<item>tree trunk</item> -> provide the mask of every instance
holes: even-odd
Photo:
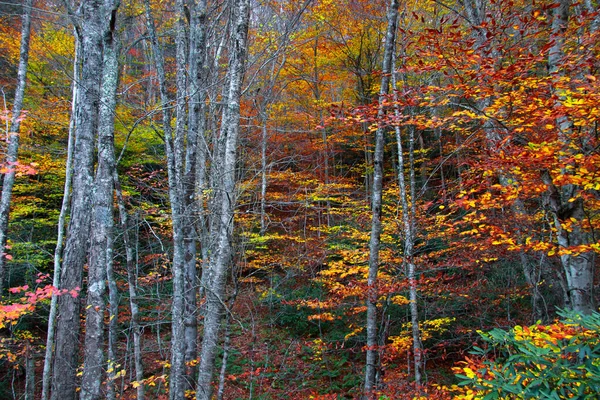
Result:
[[[35,361],[34,357],[35,355],[31,348],[31,343],[27,342],[26,344],[25,357],[25,387],[24,400],[35,400]]]
[[[187,142],[185,162],[185,169],[183,173],[184,217],[184,245],[185,249],[184,262],[184,335],[184,361],[186,366],[185,377],[185,390],[194,390],[197,370],[193,362],[197,359],[198,313],[197,295],[199,286],[196,261],[197,255],[198,234],[195,221],[198,217],[199,206],[196,197],[198,162],[205,164],[204,154],[198,155],[202,151],[202,144],[204,137],[205,117],[202,105],[206,97],[205,79],[206,51],[206,33],[207,7],[206,0],[202,0],[191,6],[190,13],[189,80],[190,95],[189,93]]]
[[[373,158],[373,165],[374,169],[373,176],[372,199],[372,218],[369,248],[368,290],[367,299],[367,319],[366,323],[367,333],[367,343],[364,396],[368,397],[377,385],[376,379],[379,362],[377,345],[378,341],[377,324],[378,285],[377,278],[379,267],[379,261],[380,239],[382,227],[381,219],[382,215],[383,170],[384,154],[384,128],[381,124],[376,131],[375,140],[375,152]],[[379,95],[378,121],[382,121],[385,113],[384,102],[389,89],[393,53],[395,49],[395,43],[398,15],[399,2],[395,0],[390,0],[387,15],[388,22],[383,62],[381,87]]]
[[[225,388],[226,374],[230,347],[230,334],[231,334],[229,325],[230,321],[230,317],[228,314],[225,319],[224,335],[223,346],[223,352],[220,372],[219,373],[219,381],[217,393],[217,400],[223,400],[224,392]]]
[[[46,400],[50,397],[51,376],[54,351],[54,342],[58,300],[58,294],[55,292],[60,288],[61,265],[61,261],[64,239],[66,219],[68,212],[71,194],[71,187],[73,171],[73,150],[75,137],[74,133],[76,117],[79,87],[78,81],[80,74],[80,60],[81,44],[77,33],[75,36],[75,55],[73,63],[72,104],[69,128],[67,150],[67,157],[65,169],[65,178],[62,203],[58,221],[57,234],[57,242],[54,254],[54,268],[53,285],[54,289],[51,300],[49,313],[45,354],[42,381],[42,400]]]
[[[101,398],[101,384],[104,373],[104,321],[107,269],[112,270],[112,259],[113,215],[113,199],[114,141],[114,119],[116,104],[116,94],[118,82],[118,60],[116,39],[114,35],[116,20],[117,5],[112,5],[112,0],[108,0],[101,11],[103,18],[104,54],[98,130],[98,157],[94,188],[88,280],[87,295],[85,340],[84,345],[84,364],[80,400],[93,400]],[[114,302],[114,287],[111,292]]]
[[[221,211],[219,218],[218,230],[215,234],[217,238],[217,246],[215,256],[211,259],[212,279],[208,282],[209,286],[206,295],[206,312],[200,362],[198,384],[196,396],[198,400],[211,399],[212,388],[211,384],[224,304],[225,286],[229,264],[233,254],[233,221],[236,202],[236,175],[237,147],[239,130],[241,86],[243,79],[245,62],[248,44],[248,31],[250,12],[250,0],[233,0],[232,4],[235,21],[232,31],[228,77],[227,103],[223,111],[221,131],[221,137],[225,139],[224,159],[220,160],[223,184],[220,199]]]
[[[572,202],[569,199],[577,199],[577,193],[581,190],[579,186],[571,184],[560,187],[556,187],[548,171],[543,171],[542,177],[548,188],[548,196],[559,248],[587,245],[592,241],[589,233],[582,226],[587,218],[582,198]],[[594,267],[595,256],[593,252],[584,252],[579,254],[561,254],[560,259],[565,274],[567,285],[567,292],[565,302],[568,308],[583,314],[589,314],[595,309],[593,291]],[[552,30],[551,38],[553,45],[550,49],[548,56],[549,71],[559,80],[564,74],[560,68],[561,60],[564,55],[563,48],[567,26],[569,22],[569,10],[572,5],[570,0],[560,0],[557,7],[553,9]],[[564,143],[565,154],[571,152],[572,135],[573,125],[567,116],[561,116],[556,119],[559,132],[559,140]],[[565,228],[564,224],[572,220],[577,221],[572,224],[570,229]],[[562,102],[564,98],[559,95],[558,102]],[[592,29],[596,28],[593,24]]]
[[[2,296],[4,289],[6,270],[6,255],[5,251],[7,239],[8,224],[10,207],[17,165],[21,116],[26,83],[26,79],[28,66],[31,25],[31,20],[32,0],[25,0],[23,7],[19,62],[17,74],[17,83],[14,97],[11,120],[8,136],[8,147],[4,162],[4,166],[7,170],[3,177],[2,186],[2,191],[0,199],[0,296]]]
[[[102,34],[105,30],[103,20],[102,3],[92,0],[84,0],[80,9],[81,13],[82,72],[80,98],[77,104],[74,158],[74,169],[71,214],[68,231],[68,236],[65,247],[61,277],[61,289],[78,292],[82,285],[83,268],[86,258],[91,217],[91,199],[93,176],[94,139],[98,121],[98,107],[100,99],[100,83],[102,75]],[[80,298],[69,295],[59,296],[58,306],[59,314],[56,335],[56,348],[54,370],[60,372],[53,374],[51,400],[70,400],[76,398],[79,341],[80,321]]]
[[[107,354],[107,378],[106,383],[107,389],[106,400],[115,400],[117,395],[116,392],[118,366],[117,359],[118,333],[119,294],[114,272],[114,265],[113,261],[114,253],[114,231],[111,229],[109,238],[107,238],[108,244],[106,251],[106,274],[108,286],[109,298],[109,303],[108,312],[109,316],[108,331]],[[117,168],[115,164],[113,171]]]
[[[186,207],[184,183],[184,161],[185,137],[187,84],[186,57],[187,51],[184,0],[177,0],[176,39],[176,87],[177,91],[176,110],[176,125],[174,135],[170,125],[170,115],[163,55],[159,45],[151,13],[149,1],[145,2],[147,23],[155,60],[163,110],[163,124],[169,186],[169,196],[171,208],[173,240],[173,258],[172,263],[173,287],[172,306],[171,369],[169,395],[171,399],[183,399],[187,390],[194,386],[186,378],[185,357],[195,345],[195,322],[187,321],[192,329],[186,331],[185,293],[186,289],[185,279],[186,265],[194,271],[186,271],[195,276],[195,242],[191,227],[186,228]],[[186,333],[191,344],[186,348]],[[193,164],[188,153],[188,160],[193,168]],[[195,297],[192,301],[188,296],[189,302],[195,303]],[[186,233],[192,236],[186,239]]]
[[[186,235],[189,231],[185,226],[185,211],[184,190],[183,186],[186,112],[187,82],[186,76],[187,50],[184,7],[184,0],[178,0],[176,6],[178,15],[175,26],[176,32],[176,83],[177,97],[175,109],[176,113],[176,124],[171,151],[167,151],[169,182],[169,197],[171,205],[173,240],[173,259],[172,266],[173,282],[172,313],[171,366],[169,395],[171,400],[184,399],[186,390],[193,386],[187,382],[185,374],[186,370],[185,365],[186,344],[185,339],[185,283]]]
[[[395,126],[395,133],[397,145],[398,159],[398,174],[400,197],[402,208],[402,221],[404,237],[404,262],[409,283],[409,295],[413,345],[414,371],[415,383],[418,387],[421,383],[423,364],[422,356],[423,352],[420,330],[417,297],[416,266],[414,262],[414,248],[416,236],[416,217],[415,209],[416,189],[414,159],[414,127],[409,127],[409,161],[408,165],[409,179],[408,186],[405,178],[406,166],[400,128],[401,127]],[[392,87],[396,87],[395,73],[392,71]],[[396,106],[394,110],[396,116],[400,118],[400,112]],[[395,57],[393,57],[393,69],[395,69]],[[397,95],[394,91],[394,100],[397,100]]]
[[[261,180],[260,203],[260,235],[263,236],[266,231],[266,206],[267,184],[267,143],[268,139],[267,120],[267,112],[265,109],[262,116],[261,114],[261,126],[262,130],[261,141]]]
[[[128,286],[131,315],[130,325],[133,335],[135,379],[138,384],[136,390],[137,400],[144,400],[145,397],[143,379],[143,367],[141,347],[141,330],[139,322],[139,309],[137,295],[137,277],[133,244],[129,232],[129,220],[119,180],[116,169],[113,169],[113,175],[116,195],[119,213],[120,228],[121,228],[126,255],[126,262]]]

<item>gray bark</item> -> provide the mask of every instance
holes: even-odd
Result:
[[[549,173],[545,170],[542,174],[542,178],[548,189],[547,195],[550,211],[553,217],[553,223],[556,230],[556,235],[559,248],[567,248],[573,246],[585,245],[590,243],[590,235],[578,225],[586,218],[584,204],[581,199],[571,202],[567,202],[572,195],[568,193],[569,189],[573,195],[579,189],[573,185],[569,185],[560,189],[555,186]],[[561,254],[560,259],[566,279],[565,305],[569,308],[583,314],[589,314],[595,310],[593,291],[594,266],[595,256],[593,252],[585,252],[580,254]],[[563,223],[567,221],[573,217],[576,221],[569,231],[563,227]]]
[[[17,165],[19,142],[20,126],[22,115],[21,115],[25,90],[29,56],[29,49],[31,26],[31,20],[32,0],[25,0],[23,7],[19,62],[17,74],[17,83],[13,103],[11,120],[8,135],[8,146],[4,162],[4,166],[9,170],[4,174],[2,184],[2,191],[0,199],[0,297],[4,290],[5,271],[6,267],[5,248],[7,240],[8,223],[10,207]]]
[[[223,352],[220,372],[219,373],[219,381],[217,393],[217,400],[223,400],[224,392],[225,389],[226,373],[228,362],[229,353],[230,345],[230,332],[229,323],[230,317],[227,315],[224,329],[225,331],[223,343]]]
[[[185,378],[185,355],[186,345],[185,340],[184,301],[185,281],[184,277],[185,259],[185,240],[186,232],[184,214],[185,206],[183,196],[183,167],[185,143],[187,83],[187,50],[184,8],[183,0],[177,0],[176,5],[178,13],[175,26],[176,32],[176,107],[176,123],[171,152],[167,152],[169,180],[169,197],[171,205],[173,240],[173,259],[172,266],[173,282],[172,313],[171,366],[169,396],[171,400],[178,399],[184,399],[186,389],[193,387]]]
[[[116,169],[113,169],[113,175],[119,215],[119,219],[126,255],[126,262],[128,286],[131,315],[130,325],[133,335],[134,358],[135,372],[135,379],[139,384],[136,390],[137,400],[143,400],[145,396],[143,381],[143,368],[141,342],[141,330],[139,320],[139,310],[137,290],[137,280],[136,265],[134,255],[134,249],[129,232],[129,219]]]
[[[584,2],[586,10],[589,13],[594,13],[598,11],[598,6],[599,8],[600,4],[596,5],[594,5],[592,0],[585,0]],[[595,17],[592,22],[590,28],[593,33],[597,32],[600,28],[600,13],[595,16]]]
[[[262,119],[261,152],[261,180],[260,203],[260,236],[264,235],[266,231],[266,205],[267,183],[267,141],[268,137],[267,120],[267,114],[265,109],[264,114],[261,118]]]
[[[24,400],[35,400],[35,361],[34,357],[35,353],[32,351],[30,342],[25,345],[27,346],[25,354],[25,372],[26,376],[25,387]]]
[[[373,165],[374,169],[373,176],[372,199],[372,218],[369,248],[369,259],[367,305],[367,319],[366,323],[367,335],[367,344],[364,394],[365,398],[375,389],[377,384],[376,379],[379,362],[377,323],[378,282],[380,239],[382,227],[381,219],[382,215],[383,168],[384,156],[384,128],[381,124],[376,131],[375,138],[375,150],[373,158]],[[386,96],[389,90],[393,53],[395,49],[395,42],[397,26],[399,2],[395,0],[390,0],[387,15],[388,24],[387,28],[382,71],[382,79],[379,97],[378,121],[382,121],[386,111],[383,105]]]
[[[115,167],[114,144],[114,116],[116,105],[116,94],[118,82],[118,70],[117,47],[114,29],[118,4],[113,4],[113,0],[106,0],[100,11],[102,15],[103,41],[103,66],[97,144],[98,157],[94,186],[87,296],[83,375],[80,396],[81,400],[93,400],[101,398],[101,385],[105,370],[104,333],[105,329],[104,320],[107,271],[112,271],[113,203],[113,171]],[[111,308],[115,307],[114,287],[111,291]]]
[[[250,0],[233,0],[232,4],[235,21],[233,26],[229,54],[227,103],[223,110],[221,130],[221,136],[225,141],[224,158],[220,160],[223,184],[219,202],[221,206],[218,229],[215,233],[217,238],[217,246],[215,255],[211,260],[211,269],[213,274],[206,292],[206,311],[197,389],[196,393],[197,399],[210,399],[212,392],[211,384],[214,370],[214,364],[224,308],[225,283],[227,278],[228,266],[232,259],[234,212],[236,201],[236,178],[235,174],[237,157],[237,147],[239,130],[241,86],[243,80],[245,63],[248,44],[248,32],[250,13]]]
[[[591,241],[590,233],[581,227],[582,223],[586,217],[584,202],[580,199],[569,203],[570,198],[577,198],[577,194],[582,188],[572,184],[563,186],[559,188],[555,186],[548,171],[544,171],[541,177],[548,187],[547,194],[559,248],[567,248],[573,246],[588,245]],[[580,254],[561,254],[560,259],[566,279],[567,289],[565,301],[567,307],[575,311],[585,314],[589,314],[595,309],[593,291],[594,265],[595,257],[593,252],[585,252]],[[561,60],[564,55],[563,47],[565,39],[565,33],[569,20],[572,4],[570,0],[559,0],[558,7],[553,9],[552,30],[551,39],[554,43],[549,52],[548,61],[550,73],[559,78],[563,75],[560,68]],[[560,116],[557,120],[559,132],[559,139],[565,144],[565,148],[568,153],[572,128],[571,121],[565,116]],[[571,218],[575,218],[575,222],[570,230],[565,229],[562,224]],[[563,100],[559,95],[559,103]]]
[[[81,15],[82,70],[80,98],[77,104],[76,138],[74,152],[74,169],[71,214],[61,273],[61,289],[69,291],[77,291],[82,287],[83,266],[86,260],[88,237],[90,230],[91,212],[91,198],[93,174],[94,139],[98,121],[98,108],[100,97],[100,83],[102,75],[102,33],[104,29],[102,3],[97,0],[84,0],[80,9]],[[58,306],[59,314],[56,333],[56,348],[54,364],[54,371],[61,371],[53,374],[51,400],[69,400],[75,398],[77,385],[76,372],[79,365],[78,358],[80,322],[80,298],[69,295],[59,296]]]
[[[562,56],[563,58],[564,31],[566,30],[569,18],[569,9],[571,5],[571,0],[561,0],[557,1],[558,7],[553,9],[553,15],[551,27],[551,40],[553,40],[553,46],[549,49],[548,60],[549,70],[551,74],[559,73],[560,63]]]
[[[189,92],[187,143],[184,169],[183,174],[184,230],[184,277],[184,361],[186,365],[185,378],[185,390],[194,390],[197,369],[192,362],[197,359],[198,312],[197,295],[199,286],[196,261],[198,237],[196,220],[199,216],[199,206],[196,199],[197,163],[205,164],[205,154],[203,145],[205,120],[203,103],[206,97],[205,81],[206,69],[206,33],[207,7],[206,0],[200,0],[197,4],[190,2],[188,7],[190,11],[189,79]]]
[[[65,178],[62,203],[58,221],[57,234],[57,242],[54,254],[54,266],[53,287],[55,288],[51,300],[49,313],[45,354],[42,381],[42,400],[47,400],[50,395],[52,364],[53,363],[55,330],[57,313],[58,297],[56,290],[60,288],[61,265],[61,258],[63,249],[66,219],[69,208],[73,170],[73,151],[75,135],[74,135],[79,87],[78,81],[80,74],[80,45],[79,36],[75,34],[75,55],[73,63],[72,105],[68,136],[67,153],[67,157],[65,169]]]
[[[414,165],[414,127],[409,127],[409,161],[408,165],[409,173],[409,179],[408,186],[405,178],[406,168],[406,159],[405,161],[400,126],[395,126],[395,133],[397,145],[398,159],[398,174],[400,197],[402,208],[402,221],[404,237],[404,263],[407,270],[407,276],[409,283],[409,293],[413,346],[414,372],[415,382],[418,387],[421,383],[423,365],[423,348],[421,340],[417,296],[416,266],[414,262],[414,249],[416,234],[416,218],[415,211],[416,187]],[[396,87],[395,73],[392,73],[392,77],[393,87]],[[396,116],[400,117],[400,112],[396,106],[394,110]],[[397,95],[394,91],[394,100],[397,100]],[[395,70],[395,56],[393,64]]]
[[[113,264],[114,250],[114,235],[112,225],[107,239],[108,246],[106,250],[106,272],[109,296],[108,295],[109,303],[108,311],[109,313],[108,334],[107,351],[107,361],[106,400],[116,400],[117,370],[118,365],[117,360],[118,332],[119,294],[114,272]],[[113,168],[113,172],[116,168],[116,164]]]
[[[192,377],[193,372],[186,373],[185,361],[187,357],[195,357],[197,328],[195,319],[195,256],[196,252],[195,245],[196,240],[190,218],[185,218],[192,209],[194,187],[196,130],[197,113],[188,122],[188,152],[185,151],[186,135],[186,110],[188,90],[187,69],[187,43],[184,4],[183,0],[177,1],[176,39],[176,122],[175,131],[171,130],[170,119],[169,102],[163,56],[156,34],[149,3],[145,2],[147,23],[154,55],[163,107],[163,124],[169,184],[169,197],[171,206],[173,241],[173,255],[172,266],[173,280],[172,315],[170,399],[183,399],[186,390],[193,388]],[[199,21],[196,7],[190,3],[194,12],[194,22]],[[193,46],[197,46],[198,34],[196,30],[192,42]],[[186,273],[190,282],[186,285]],[[193,99],[198,101],[198,97],[194,95]],[[196,57],[191,57],[195,63]],[[194,85],[198,81],[193,79]],[[187,183],[186,178],[192,181]]]

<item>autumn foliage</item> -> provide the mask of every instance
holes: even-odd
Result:
[[[600,20],[597,1],[404,1],[400,5],[391,91],[379,99],[388,1],[253,1],[241,111],[236,179],[234,230],[228,238],[233,244],[222,302],[225,308],[215,365],[214,389],[224,398],[357,398],[362,395],[366,350],[377,350],[377,388],[366,395],[381,399],[579,398],[593,398],[598,380],[598,267],[600,216]],[[113,201],[127,213],[129,225],[119,225],[116,211],[112,259],[119,296],[116,317],[100,309],[106,326],[116,319],[116,359],[104,368],[102,382],[117,388],[117,398],[134,398],[141,385],[149,398],[169,398],[174,246],[169,174],[161,114],[177,102],[175,26],[190,22],[176,13],[174,0],[149,2],[164,55],[169,104],[163,104],[142,5],[125,0],[118,10],[118,34],[121,46],[114,143],[120,194]],[[9,269],[0,306],[0,371],[0,397],[8,396],[8,382],[15,381],[14,393],[25,392],[22,357],[41,361],[50,298],[54,293],[86,303],[88,264],[80,290],[62,290],[49,286],[65,170],[74,42],[65,10],[41,15],[34,24],[19,163],[0,163],[0,174],[16,168],[7,247],[3,251]],[[194,182],[189,217],[197,235],[196,272],[206,274],[216,239],[206,234],[218,218],[213,202],[221,196],[214,150],[219,148],[229,48],[229,10],[224,3],[208,1],[207,59],[203,72],[202,139],[206,180]],[[382,227],[377,284],[367,284],[376,130],[384,130]],[[8,68],[0,76],[5,100],[1,123],[8,121],[14,68],[18,60],[18,23],[0,5],[0,65]],[[416,384],[410,291],[415,289],[425,372],[422,384]],[[368,349],[365,322],[369,293],[376,293],[378,344]],[[143,380],[135,378],[133,360],[134,313],[141,329]],[[403,199],[411,210],[415,251],[406,256]],[[198,338],[202,339],[207,292],[197,288]],[[187,371],[196,371],[200,359],[187,362]],[[409,264],[415,267],[415,279],[409,280]],[[174,113],[166,124],[179,124]],[[38,1],[40,11],[52,6]]]

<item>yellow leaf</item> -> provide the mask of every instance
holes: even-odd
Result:
[[[475,377],[475,374],[471,368],[467,367],[466,366],[463,370],[466,376],[471,379]]]

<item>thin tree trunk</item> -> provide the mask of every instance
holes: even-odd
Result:
[[[50,395],[52,364],[53,364],[55,331],[58,299],[58,291],[60,286],[61,266],[61,261],[64,239],[66,220],[69,208],[73,170],[73,151],[75,136],[74,132],[75,127],[79,86],[78,82],[80,74],[80,58],[81,44],[77,32],[75,35],[75,55],[73,63],[73,71],[72,104],[67,146],[67,157],[65,169],[65,178],[62,203],[58,221],[57,234],[57,241],[54,254],[54,261],[53,292],[51,300],[49,312],[46,345],[42,379],[42,400],[47,400]]]
[[[114,214],[113,205],[113,193],[115,186],[114,176],[117,175],[114,151],[114,116],[110,127],[113,131],[113,137],[109,145],[111,148],[108,154],[112,175],[105,178],[112,180],[110,199],[111,211],[111,219],[110,226],[106,228],[108,231],[106,255],[106,275],[108,284],[109,300],[109,318],[107,352],[107,400],[114,400],[116,397],[116,390],[117,364],[116,360],[117,356],[118,324],[119,293],[114,274],[113,262],[114,252],[114,224],[112,214]],[[105,39],[105,64],[104,68],[109,68],[112,74],[116,74],[116,80],[111,75],[110,80],[114,82],[115,96],[118,82],[118,56],[120,52],[120,44],[112,31],[110,36]],[[114,107],[110,115],[114,115],[115,110]],[[105,107],[114,106],[117,104],[109,104]]]
[[[226,374],[229,353],[230,337],[231,333],[230,328],[230,317],[228,313],[225,320],[223,348],[223,351],[221,367],[219,375],[219,381],[217,395],[217,400],[223,400],[224,392],[225,388]]]
[[[376,379],[379,361],[378,357],[379,351],[377,347],[378,340],[377,323],[378,280],[380,240],[382,225],[381,221],[382,211],[383,172],[384,152],[384,133],[383,118],[385,114],[384,101],[389,89],[393,53],[395,49],[395,43],[398,15],[399,2],[395,0],[390,0],[387,15],[388,24],[387,28],[382,73],[382,79],[379,99],[378,120],[380,124],[375,135],[375,152],[373,158],[374,171],[373,176],[372,199],[372,218],[369,248],[369,259],[367,305],[367,319],[366,323],[367,333],[367,345],[364,390],[364,397],[368,398],[377,385]]]
[[[260,235],[263,236],[266,231],[266,205],[267,183],[267,143],[268,139],[267,120],[267,112],[268,111],[264,110],[264,115],[261,116],[262,121],[261,152],[261,181],[260,204]]]
[[[404,238],[404,263],[407,268],[407,276],[409,284],[409,294],[413,347],[415,384],[419,386],[421,382],[423,364],[422,357],[423,351],[421,339],[418,311],[417,294],[416,267],[414,261],[414,249],[416,234],[416,226],[415,203],[416,187],[414,165],[414,127],[409,127],[409,191],[407,191],[405,160],[400,128],[401,127],[395,126],[395,133],[397,145],[398,159],[398,175],[400,196],[402,208],[402,218]],[[400,117],[400,110],[395,106],[394,111],[396,117]],[[395,73],[392,73],[393,88],[396,87]],[[397,100],[397,95],[394,91],[394,100]],[[395,58],[394,56],[393,67],[395,70]]]
[[[80,98],[77,104],[74,159],[74,169],[71,213],[61,275],[61,290],[78,292],[82,286],[83,268],[86,258],[91,216],[91,200],[93,173],[94,139],[98,121],[98,106],[100,98],[100,83],[102,75],[102,34],[104,30],[102,6],[98,1],[84,0],[80,9],[82,44],[81,56],[83,61]],[[51,400],[70,400],[76,398],[79,341],[80,323],[80,298],[69,295],[59,296],[58,305],[59,314],[56,333],[56,348],[54,364],[54,371],[61,371],[53,374]]]
[[[205,124],[202,104],[205,100],[206,94],[205,84],[206,46],[206,31],[207,7],[206,0],[202,0],[195,4],[190,4],[190,10],[189,85],[190,89],[188,111],[188,128],[185,167],[183,179],[184,209],[184,245],[185,249],[184,264],[185,285],[184,290],[184,340],[185,344],[184,361],[186,366],[185,377],[185,390],[194,390],[197,371],[194,362],[197,358],[198,314],[197,294],[199,286],[196,261],[197,255],[198,234],[195,220],[199,215],[199,206],[196,198],[197,176],[198,170],[196,162],[205,163],[204,154],[198,155],[202,150],[202,144]]]
[[[417,287],[416,266],[413,259],[416,229],[416,208],[415,204],[416,194],[415,164],[414,157],[414,126],[409,126],[409,166],[410,203],[408,225],[405,226],[405,232],[408,236],[405,245],[405,257],[407,257],[408,270],[409,290],[412,335],[413,339],[414,372],[416,385],[420,387],[424,364],[419,321],[417,291]],[[404,195],[406,198],[406,189]]]
[[[182,183],[185,116],[186,73],[185,68],[185,42],[184,9],[182,0],[178,0],[177,7],[178,13],[176,25],[176,60],[177,64],[176,81],[177,88],[176,121],[175,137],[170,124],[170,114],[163,55],[157,37],[149,2],[145,0],[145,8],[148,28],[157,70],[163,114],[163,125],[169,185],[169,196],[171,208],[173,240],[173,252],[172,271],[173,277],[172,316],[171,365],[169,395],[171,400],[184,398],[185,388],[184,294],[184,266],[185,258]]]
[[[138,384],[136,390],[137,400],[143,400],[145,396],[143,380],[143,367],[141,345],[141,330],[139,322],[139,309],[137,295],[137,280],[136,265],[133,244],[129,232],[129,220],[118,176],[116,169],[113,169],[113,175],[116,195],[119,214],[119,218],[126,255],[126,259],[129,299],[131,314],[130,326],[133,333],[134,359],[135,371],[135,379]]]
[[[80,400],[93,400],[101,398],[101,384],[104,373],[104,321],[107,269],[111,269],[112,260],[108,256],[112,256],[112,250],[113,206],[114,132],[114,116],[116,105],[116,93],[118,81],[118,65],[116,39],[113,34],[116,21],[116,4],[111,4],[113,0],[108,0],[101,12],[106,22],[101,26],[112,29],[104,30],[104,55],[98,131],[98,160],[94,186],[94,191],[87,296],[83,375]]]
[[[184,0],[177,0],[176,5],[178,15],[175,23],[176,35],[175,41],[176,45],[176,122],[172,148],[170,154],[167,150],[169,181],[169,197],[171,205],[173,240],[173,254],[172,271],[173,277],[172,318],[171,365],[169,395],[171,400],[184,399],[186,390],[194,387],[186,378],[185,355],[186,355],[185,328],[185,271],[186,249],[186,233],[191,233],[185,226],[185,207],[183,181],[184,177],[183,163],[184,159],[185,137],[187,85],[187,50],[184,5]],[[193,257],[195,262],[195,253]]]
[[[119,294],[114,272],[113,264],[114,250],[114,235],[112,231],[108,240],[108,247],[106,250],[107,255],[106,272],[109,295],[109,316],[108,331],[107,354],[107,391],[106,398],[109,400],[116,400],[116,387],[118,374],[117,367],[118,367],[117,358],[118,334]]]
[[[27,348],[25,354],[25,375],[26,375],[24,400],[35,400],[35,364],[34,353],[31,348],[31,343],[27,342],[26,344]]]
[[[218,241],[215,255],[211,262],[211,268],[213,272],[206,295],[206,312],[199,371],[198,385],[196,395],[198,400],[207,400],[211,398],[212,388],[211,384],[224,304],[225,285],[228,270],[228,266],[232,259],[233,247],[232,241],[233,237],[234,211],[236,204],[236,175],[237,147],[239,131],[241,86],[243,79],[245,62],[248,44],[248,31],[250,12],[250,0],[234,0],[232,4],[235,21],[232,31],[228,79],[227,103],[223,111],[221,137],[225,139],[225,151],[221,166],[223,180],[222,193],[219,197],[221,208],[220,218],[216,235]]]
[[[17,83],[15,91],[11,120],[8,136],[8,147],[4,162],[4,165],[7,170],[3,177],[2,186],[2,191],[0,199],[0,296],[3,294],[5,281],[6,269],[6,255],[5,251],[7,239],[8,224],[10,207],[17,165],[19,144],[20,126],[22,118],[21,114],[22,110],[25,90],[29,56],[29,49],[31,26],[31,20],[32,0],[25,0],[23,7],[19,63],[17,74]]]

